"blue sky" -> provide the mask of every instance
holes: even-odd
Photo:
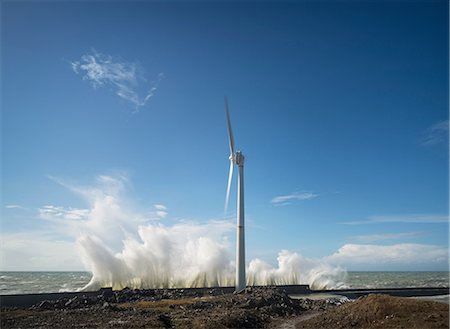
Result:
[[[173,226],[183,221],[207,225],[212,222],[233,223],[236,184],[234,180],[228,217],[223,213],[228,171],[228,146],[223,99],[228,96],[236,146],[246,154],[245,177],[247,259],[259,258],[274,264],[279,251],[285,249],[353,270],[447,270],[448,266],[448,2],[287,2],[283,3],[149,2],[3,2],[2,12],[2,270],[83,269],[74,242],[82,229],[74,222],[93,221],[99,209],[110,209],[101,218],[139,218],[153,225]],[[233,247],[234,232],[224,230]],[[120,238],[109,246],[120,251]],[[113,219],[103,224],[115,232]],[[112,213],[119,203],[121,216]],[[108,195],[118,202],[110,205]]]

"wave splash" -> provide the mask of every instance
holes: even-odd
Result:
[[[112,287],[115,291],[126,287],[134,289],[235,286],[235,264],[230,256],[227,236],[222,234],[224,230],[230,231],[231,227],[218,222],[206,224],[178,224],[173,226],[153,225],[139,226],[136,238],[129,235],[123,240],[123,249],[116,254],[96,235],[82,235],[77,240],[77,246],[85,266],[93,275],[91,280],[82,290],[97,290],[103,287]],[[259,259],[252,259],[247,266],[247,285],[270,285],[309,284],[312,289],[329,289],[343,287],[347,274],[342,268],[332,266],[321,260],[308,259],[297,253],[282,249],[277,256],[278,266],[274,267]]]

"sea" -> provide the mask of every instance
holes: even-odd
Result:
[[[90,280],[93,275],[89,272],[5,272],[0,271],[0,295],[15,294],[45,293],[60,292],[69,292],[78,291],[84,287]],[[348,272],[347,278],[345,283],[346,289],[398,288],[417,287],[449,287],[449,271],[444,272]]]

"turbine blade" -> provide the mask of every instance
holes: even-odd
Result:
[[[225,109],[227,117],[227,124],[229,139],[230,152],[230,156],[234,157],[234,140],[232,132],[231,123],[228,107],[228,101],[226,96],[225,98]]]
[[[225,203],[225,207],[224,212],[226,217],[229,201],[230,193],[232,180],[233,170],[234,164],[232,159],[230,159],[230,166],[229,173],[227,190]]]

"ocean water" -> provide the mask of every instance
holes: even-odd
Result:
[[[36,293],[65,292],[81,290],[90,281],[92,274],[88,272],[0,272],[0,295],[11,294]],[[344,284],[347,288],[395,288],[418,287],[449,287],[449,272],[348,272],[347,278]]]
[[[90,281],[92,274],[88,272],[0,272],[0,295],[11,294],[45,293],[56,292],[67,292],[76,291],[82,288]]]
[[[412,271],[410,272],[348,272],[346,283],[346,286],[350,289],[368,289],[391,288],[425,287],[449,287],[449,272],[418,272]]]

